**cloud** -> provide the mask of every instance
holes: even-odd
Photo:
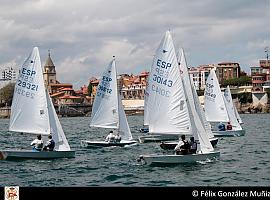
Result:
[[[186,51],[188,64],[192,66],[228,61],[239,62],[243,70],[249,72],[249,67],[258,65],[258,60],[265,56],[264,47],[269,45],[269,16],[270,2],[266,0],[257,1],[249,0],[230,0],[226,1],[206,0],[170,0],[166,1],[156,0],[113,0],[109,1],[101,0],[73,0],[69,1],[59,0],[28,0],[24,1],[15,0],[1,2],[0,13],[1,11],[0,22],[1,29],[0,36],[0,48],[1,52],[0,67],[10,62],[19,67],[24,61],[34,46],[39,46],[42,62],[46,61],[48,48],[51,50],[51,55],[57,71],[57,78],[63,82],[73,83],[76,88],[88,83],[89,77],[99,76],[115,54],[117,61],[117,69],[119,73],[138,73],[142,71],[149,70],[152,62],[153,55],[165,31],[170,28],[176,47],[184,47]]]

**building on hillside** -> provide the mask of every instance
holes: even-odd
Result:
[[[199,66],[198,68],[191,67],[189,70],[189,74],[191,79],[192,79],[196,90],[204,90],[205,88],[205,83],[207,79],[209,74],[209,70],[205,69],[203,66]]]
[[[51,95],[55,93],[60,92],[60,89],[64,88],[68,88],[72,89],[72,84],[60,83],[56,78],[56,73],[55,66],[52,60],[49,51],[48,56],[48,57],[44,66],[44,70],[43,74],[45,86],[47,89],[50,95]]]
[[[57,80],[56,75],[56,71],[55,66],[51,58],[50,52],[49,51],[48,56],[48,57],[44,66],[44,71],[43,73],[45,86],[47,89],[55,105],[75,105],[80,104],[84,102],[84,97],[75,92],[73,88],[73,85],[68,83],[61,83]]]
[[[205,83],[208,77],[210,70],[214,68],[216,69],[216,73],[218,80],[220,84],[223,84],[224,81],[229,79],[238,78],[240,77],[240,73],[241,71],[239,63],[229,62],[220,62],[222,63],[215,64],[201,65],[198,67],[197,68],[191,67],[189,70],[190,77],[191,77],[194,83],[196,90],[203,90],[205,87]]]
[[[0,89],[7,85],[7,84],[16,82],[17,77],[17,73],[14,69],[13,67],[5,67],[4,69],[0,68]]]
[[[270,61],[268,60],[268,56],[267,54],[267,59],[263,59],[259,60],[259,67],[251,67],[252,85],[252,94],[253,106],[256,107],[261,107],[265,108],[267,107],[269,96],[268,98],[267,92],[266,90],[270,88]]]
[[[147,81],[147,77],[149,76],[149,72],[142,72],[141,74],[137,75],[130,75],[130,76],[125,74],[121,76],[122,82],[122,87],[120,93],[122,95],[123,99],[144,99],[145,92]]]

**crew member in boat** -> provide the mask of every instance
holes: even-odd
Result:
[[[190,148],[189,153],[194,154],[192,153],[196,153],[197,149],[197,142],[195,141],[193,136],[191,137],[190,138],[190,143],[189,141]]]
[[[225,124],[221,122],[218,124],[218,130],[221,131],[225,131]]]
[[[41,151],[43,147],[43,141],[41,135],[37,135],[37,138],[31,142],[31,146],[33,146],[33,150],[36,151]]]
[[[119,135],[119,131],[115,136],[115,142],[119,143],[121,140],[121,136]]]
[[[182,134],[181,139],[177,145],[176,146],[174,150],[175,150],[175,152],[177,155],[182,154],[188,154],[189,152],[190,146],[188,141],[186,141],[185,136],[186,135],[183,135]]]
[[[52,138],[52,135],[49,135],[48,138],[48,140],[45,145],[43,149],[45,151],[53,151],[55,146],[55,142]]]
[[[107,142],[115,142],[115,134],[114,136],[113,131],[110,131],[108,135],[105,140]]]
[[[228,122],[227,126],[227,130],[232,130],[232,126],[230,122]]]

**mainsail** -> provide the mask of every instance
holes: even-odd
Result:
[[[119,116],[118,101],[117,82],[116,75],[115,60],[113,59],[110,63],[107,68],[103,73],[97,88],[96,94],[93,105],[92,110],[90,126],[94,127],[109,128],[118,128],[119,124]]]
[[[180,73],[173,43],[170,32],[167,31],[160,44],[155,54],[152,67],[148,79],[148,91],[149,95],[147,100],[149,129],[149,133],[169,134],[173,134],[190,133],[190,123],[189,116],[186,103],[186,99],[184,94],[182,82],[180,77]]]
[[[113,128],[118,129],[120,135],[122,139],[127,140],[132,140],[132,136],[127,120],[122,103],[117,87],[117,76],[115,63],[115,59],[113,59],[107,68],[103,73],[101,80],[98,86],[96,95],[93,106],[92,113],[92,118],[90,126],[96,127],[109,128]]]
[[[206,86],[204,94],[205,99],[204,102],[204,106],[205,110],[206,118],[208,122],[228,122],[229,120],[224,100],[221,91],[218,80],[215,72],[212,68],[206,82]]]
[[[16,82],[12,104],[11,109],[11,114],[9,126],[10,131],[31,133],[38,134],[50,134],[50,128],[46,96],[44,83],[39,51],[37,47],[34,47],[32,52],[22,66],[20,70],[19,76]]]

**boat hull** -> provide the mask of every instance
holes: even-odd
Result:
[[[80,142],[83,147],[94,148],[105,147],[109,147],[116,146],[123,147],[127,145],[137,144],[136,143],[138,142],[134,140],[122,140],[119,142],[113,142],[97,141],[90,141],[84,140]]]
[[[219,137],[229,137],[240,136],[244,136],[245,134],[245,130],[243,129],[241,130],[234,130],[218,131],[212,131],[214,135],[214,136]]]
[[[164,141],[177,140],[179,139],[179,135],[164,135],[166,134],[162,135],[157,135],[153,134],[153,135],[150,134],[145,136],[141,136],[139,137],[139,141],[140,143],[155,142],[159,142]]]
[[[75,151],[43,151],[37,152],[39,151],[25,150],[3,150],[5,151],[0,151],[0,161],[1,159],[3,160],[22,159],[49,159],[66,158],[74,158],[75,156]]]
[[[160,145],[161,148],[165,150],[174,150],[174,149],[178,143],[178,141],[174,141],[172,142],[162,142]],[[217,147],[216,146],[218,142],[218,138],[214,138],[216,137],[212,138],[209,138],[210,141],[213,147]]]
[[[196,154],[178,155],[141,155],[140,158],[145,164],[152,165],[161,165],[172,164],[191,163],[195,163],[199,161],[203,161],[215,159],[220,157],[220,152],[210,152],[208,153],[200,154]]]

